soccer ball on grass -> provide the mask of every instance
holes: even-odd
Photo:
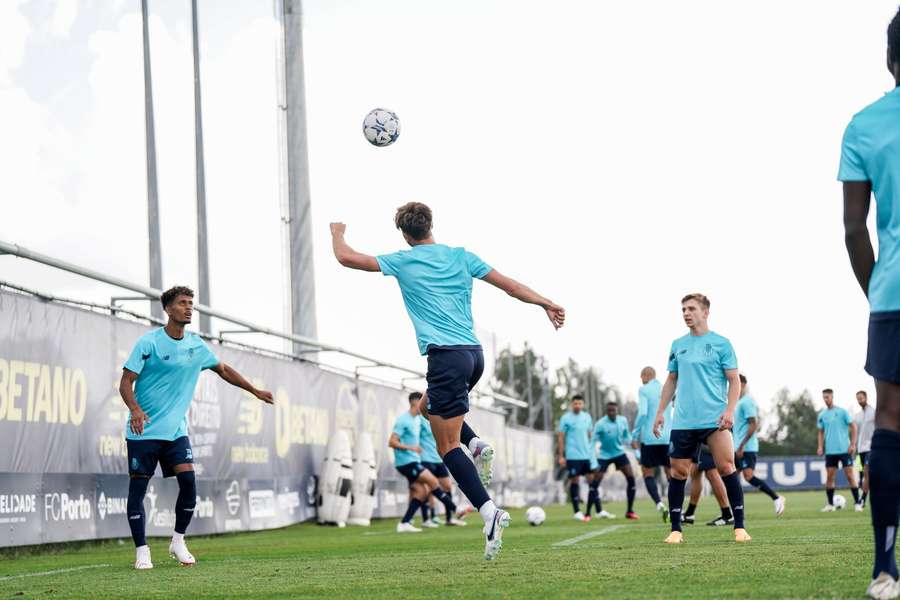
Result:
[[[541,507],[533,506],[528,508],[526,512],[526,519],[531,526],[539,526],[545,521],[546,517],[545,511]]]
[[[834,496],[833,503],[837,510],[843,509],[846,505],[846,499],[842,494],[838,494]]]

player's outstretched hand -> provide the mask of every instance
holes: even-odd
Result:
[[[269,391],[261,390],[257,390],[255,393],[256,397],[262,401],[268,404],[274,404],[273,394]]]
[[[561,328],[564,324],[565,318],[565,309],[558,305],[552,303],[544,309],[553,326],[557,329]]]
[[[331,222],[330,226],[332,237],[343,236],[346,230],[346,224],[339,222]]]
[[[665,414],[657,414],[657,415],[654,421],[653,430],[653,435],[657,438],[661,438],[661,433],[665,420]]]
[[[732,412],[726,411],[718,418],[718,426],[720,430],[727,430],[732,428],[734,423],[734,417]]]
[[[130,424],[132,432],[138,435],[142,435],[145,422],[146,423],[150,422],[149,418],[139,407],[131,412]]]

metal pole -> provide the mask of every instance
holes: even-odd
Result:
[[[306,107],[302,38],[302,0],[283,0],[283,18],[286,104],[288,193],[290,240],[291,330],[295,334],[307,337],[316,337],[316,321],[311,213],[305,105]],[[295,344],[295,352],[303,349]]]
[[[207,219],[205,185],[205,170],[202,117],[200,68],[199,63],[199,45],[197,0],[192,0],[192,26],[193,48],[194,88],[195,120],[195,155],[198,251],[198,299],[201,304],[210,305],[209,265],[207,231]],[[199,326],[201,332],[212,333],[210,315],[200,312]]]
[[[154,111],[153,107],[150,56],[147,0],[141,0],[143,32],[143,58],[145,106],[146,157],[147,177],[148,212],[149,266],[149,276],[150,286],[156,289],[162,289],[162,271],[159,212],[155,139]],[[155,302],[151,306],[152,316],[161,319],[163,315],[161,305]]]

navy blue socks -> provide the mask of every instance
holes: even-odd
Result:
[[[593,508],[596,508],[598,513],[601,512],[599,496],[599,482],[591,482],[589,485],[589,491],[587,501],[587,516],[590,516]]]
[[[734,529],[744,529],[744,498],[739,476],[737,470],[729,475],[721,477],[725,486],[730,506],[734,519]]]
[[[149,483],[149,478],[143,477],[130,477],[127,505],[127,513],[128,521],[135,547],[146,546],[145,527],[145,512],[143,504],[143,500]]]
[[[747,482],[749,483],[761,491],[769,496],[773,500],[777,499],[777,495],[764,481],[754,476]]]
[[[460,440],[463,446],[468,448],[471,440],[477,436],[470,426],[464,421],[463,422],[461,427],[460,436]]]
[[[443,491],[439,486],[431,493],[445,506],[446,518],[449,522],[455,513],[456,507],[451,496],[448,492]],[[434,509],[432,509],[432,517],[434,517]]]
[[[669,482],[668,495],[670,519],[672,531],[682,531],[681,523],[682,509],[686,480],[684,479],[678,479],[673,477]]]
[[[830,506],[834,504],[834,489],[826,489],[827,502]]]
[[[403,523],[407,523],[411,521],[416,513],[420,508],[422,506],[422,502],[418,499],[412,498],[409,503],[408,508],[402,520]]]
[[[897,526],[900,519],[900,445],[900,432],[883,429],[876,429],[873,436],[871,452],[869,456],[869,491],[875,544],[875,559],[873,569],[873,580],[882,572],[887,572],[896,580],[900,579],[895,554]]]
[[[443,456],[443,461],[452,475],[460,489],[472,505],[477,509],[490,500],[489,496],[480,479],[476,468],[474,464],[460,447],[456,447]]]
[[[574,513],[579,512],[580,496],[580,487],[578,483],[570,483],[569,490]]]
[[[176,501],[175,510],[176,514],[175,529],[175,533],[184,534],[192,518],[195,509],[196,501],[196,485],[195,474],[192,470],[175,474],[179,487],[179,493]]]
[[[659,504],[661,500],[659,495],[657,483],[655,477],[647,476],[644,480],[647,491],[654,503]]]
[[[627,512],[633,512],[633,505],[635,497],[636,491],[636,481],[634,477],[626,477],[627,493]]]
[[[857,487],[854,487],[850,489],[854,500],[855,505],[860,503],[860,499],[859,490]]]

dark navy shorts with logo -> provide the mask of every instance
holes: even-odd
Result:
[[[697,463],[701,472],[704,472],[716,469],[716,465],[712,455],[706,447],[702,447],[694,457],[693,462]]]
[[[745,451],[740,459],[735,452],[735,464],[738,470],[751,469],[755,469],[757,462],[757,453]]]
[[[160,466],[164,477],[175,476],[174,467],[181,464],[193,464],[192,448],[188,437],[182,436],[172,441],[149,439],[136,440],[126,439],[129,469],[129,475],[152,477],[158,462]]]
[[[422,462],[423,466],[434,475],[438,478],[450,477],[449,472],[447,468],[443,462],[434,463],[430,462]]]
[[[469,393],[479,380],[484,370],[484,356],[480,346],[450,346],[446,347],[430,346],[427,355],[427,407],[429,414],[450,418],[466,414],[469,410]]]
[[[687,429],[671,430],[669,452],[671,458],[695,460],[701,447],[712,434],[718,431],[718,428],[709,428],[705,429]]]
[[[670,467],[669,448],[668,444],[641,444],[641,450],[640,463],[644,468],[666,467]]]
[[[425,468],[422,463],[414,462],[398,466],[396,468],[408,481],[411,484],[415,483]]]
[[[850,454],[848,452],[843,454],[826,454],[825,459],[826,467],[831,468],[836,468],[840,465],[842,467],[852,467],[854,463]]]
[[[900,384],[900,311],[871,312],[868,329],[868,345],[865,369],[871,376],[877,380],[896,384]]]
[[[610,465],[614,464],[618,471],[630,464],[630,463],[627,457],[624,453],[609,459],[598,459],[598,465],[597,470],[602,473],[605,473]]]
[[[572,460],[566,459],[566,466],[567,474],[570,478],[587,475],[591,472],[591,461],[587,459],[582,460],[578,459]]]
[[[859,452],[859,456],[861,463],[863,467],[867,466],[869,458],[869,453],[868,451],[866,452]]]

